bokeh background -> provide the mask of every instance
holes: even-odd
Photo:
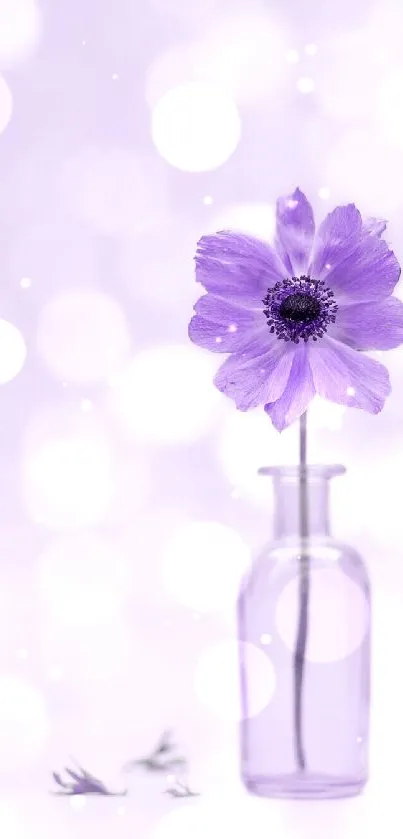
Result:
[[[348,473],[333,484],[332,532],[356,546],[369,561],[374,587],[374,692],[372,780],[364,797],[351,802],[279,803],[248,799],[237,779],[237,697],[233,608],[239,581],[255,549],[271,536],[272,503],[269,479],[255,478],[258,466],[297,460],[296,428],[277,435],[262,412],[241,415],[210,383],[220,360],[188,344],[187,325],[198,292],[193,275],[194,244],[202,233],[229,226],[271,239],[275,198],[299,186],[309,195],[319,219],[337,203],[353,200],[365,215],[388,218],[388,239],[403,260],[403,62],[401,48],[403,9],[400,0],[265,0],[113,0],[0,0],[0,834],[4,839],[70,837],[177,839],[243,835],[334,839],[378,835],[386,813],[398,808],[403,743],[402,604],[403,351],[387,353],[394,391],[378,418],[317,401],[311,406],[309,447],[311,461],[346,464]],[[163,729],[172,727],[180,753],[189,759],[188,783],[203,795],[194,799],[173,799],[163,791],[175,780],[163,773],[122,775],[122,764],[149,751]],[[116,790],[129,785],[128,799],[53,799],[51,771],[72,764],[73,757]]]

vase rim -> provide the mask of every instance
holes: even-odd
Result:
[[[346,468],[340,464],[327,465],[323,464],[306,465],[306,473],[308,478],[319,478],[328,479],[345,474]],[[267,466],[259,468],[258,475],[275,477],[290,478],[290,479],[299,477],[302,471],[300,465],[287,465]]]

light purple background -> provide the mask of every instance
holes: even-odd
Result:
[[[296,461],[296,428],[279,436],[260,412],[241,416],[210,384],[217,361],[187,343],[187,326],[196,292],[192,259],[199,234],[228,225],[270,238],[275,198],[298,185],[308,193],[319,217],[336,203],[354,200],[363,213],[389,218],[388,237],[403,260],[403,137],[401,33],[403,10],[398,0],[287,3],[219,0],[117,0],[113,3],[77,0],[0,0],[0,302],[1,459],[0,478],[0,835],[8,839],[87,837],[212,838],[235,835],[341,839],[378,834],[386,811],[398,814],[403,733],[401,719],[402,556],[403,350],[387,354],[394,390],[383,413],[376,418],[321,403],[313,406],[310,419],[310,460],[345,463],[349,472],[334,485],[333,531],[360,549],[370,562],[375,605],[372,779],[365,797],[356,801],[309,804],[266,802],[247,798],[237,779],[236,696],[233,607],[238,581],[251,552],[270,535],[271,497],[267,480],[254,477],[258,465]],[[120,775],[121,764],[149,750],[164,727],[173,726],[179,747],[190,759],[189,783],[203,795],[190,803],[165,796],[166,776]],[[129,799],[51,799],[51,771],[68,763],[70,754],[116,789],[131,785]]]

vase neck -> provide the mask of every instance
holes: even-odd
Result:
[[[274,534],[276,538],[294,537],[301,534],[301,473],[299,467],[273,467],[259,470],[261,474],[268,474],[272,476],[274,489]],[[307,466],[304,478],[307,495],[307,536],[328,536],[330,532],[329,511],[329,478],[345,473],[345,469],[341,466]]]

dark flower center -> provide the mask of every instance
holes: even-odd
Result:
[[[327,329],[329,323],[335,322],[338,307],[335,301],[333,292],[325,286],[324,282],[312,279],[308,276],[302,276],[280,281],[273,287],[269,289],[263,301],[265,314],[270,331],[277,334],[277,338],[297,343],[301,340],[307,342],[311,337],[314,342],[323,336]]]
[[[299,323],[309,323],[316,319],[320,313],[320,304],[316,297],[306,293],[297,292],[290,295],[284,299],[279,308],[280,317]]]

